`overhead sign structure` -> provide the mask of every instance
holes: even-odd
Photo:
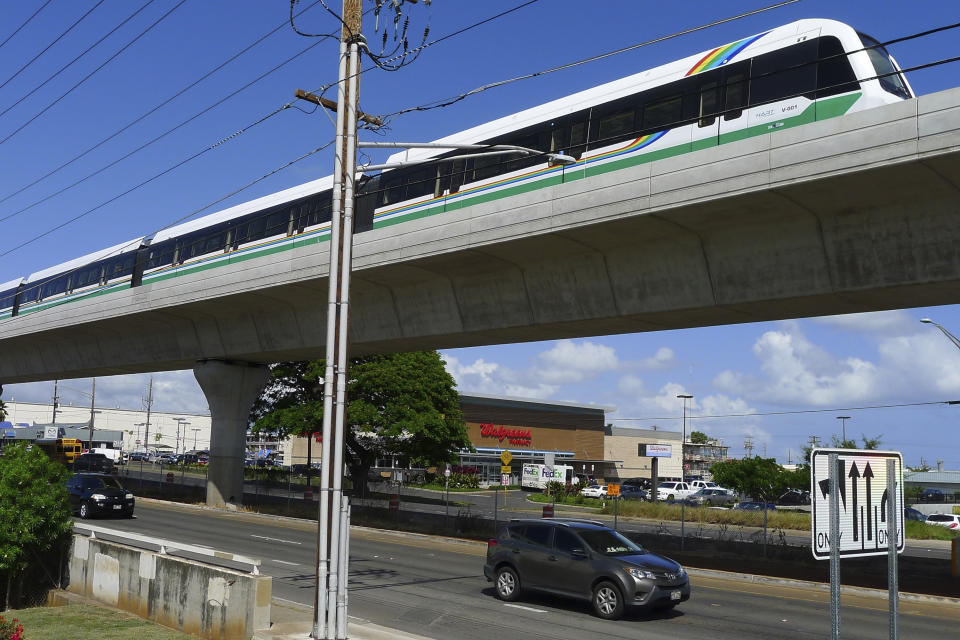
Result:
[[[829,513],[829,454],[837,453],[837,482],[839,497],[839,553],[841,557],[888,555],[888,544],[892,536],[898,554],[904,550],[903,485],[903,461],[900,452],[868,450],[838,449],[813,449],[811,456],[811,492],[812,506],[811,547],[815,559],[829,559],[831,547]],[[896,489],[892,497],[888,492],[887,462],[892,458],[895,462]],[[896,515],[896,533],[888,530],[888,502],[894,500]]]

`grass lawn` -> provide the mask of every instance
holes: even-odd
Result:
[[[73,604],[59,607],[41,607],[8,611],[3,614],[7,620],[17,618],[24,627],[24,637],[28,640],[126,640],[133,637],[139,640],[188,640],[196,637],[180,633],[124,612],[87,605]]]
[[[763,527],[763,513],[759,511],[744,511],[686,506],[686,522]],[[624,516],[666,521],[679,521],[681,517],[681,508],[680,504],[654,503],[631,500],[620,503],[619,515]],[[774,529],[779,528],[792,530],[809,531],[811,526],[811,518],[808,512],[783,510],[768,512],[767,528]],[[915,521],[907,521],[907,539],[922,539],[952,540],[958,535],[947,528]],[[556,503],[598,508],[599,513],[613,515],[614,509],[612,501],[576,496]],[[529,499],[534,502],[550,503],[552,498],[543,494],[530,494]]]

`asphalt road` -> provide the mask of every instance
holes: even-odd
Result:
[[[822,589],[785,584],[752,582],[713,575],[693,574],[693,598],[672,612],[609,622],[593,617],[586,603],[533,595],[513,604],[499,602],[482,574],[484,544],[356,528],[351,535],[349,591],[349,614],[383,626],[438,639],[477,640],[502,637],[529,640],[580,640],[593,634],[606,638],[662,637],[679,639],[828,638],[830,623],[828,594]],[[134,520],[98,520],[95,524],[262,558],[261,572],[273,576],[273,596],[308,605],[313,599],[316,524],[311,522],[245,513],[229,513],[140,500]],[[932,600],[900,602],[901,638],[939,638],[949,629],[960,629],[960,604]],[[842,638],[887,638],[887,599],[845,594],[842,604]]]
[[[454,516],[463,505],[468,505],[471,513],[493,521],[495,516],[502,521],[510,518],[525,517],[540,513],[543,505],[527,501],[528,491],[491,492],[461,493],[449,493],[450,506],[448,510],[445,493],[404,486],[399,492],[401,510],[438,514],[449,513]],[[620,531],[646,533],[663,533],[679,536],[682,528],[680,522],[665,522],[628,518],[618,518],[617,527]],[[904,555],[950,560],[951,554],[949,546],[921,540],[907,539]],[[613,525],[615,517],[597,513],[595,509],[557,506],[557,515],[597,519]],[[134,462],[120,468],[120,480],[135,490],[141,476],[140,463]],[[714,525],[699,525],[687,522],[685,526],[685,535],[717,536],[718,527]],[[165,478],[167,470],[152,464],[144,464],[142,474],[143,481],[160,482]],[[783,537],[785,543],[792,546],[810,547],[810,534],[786,531]],[[744,540],[762,539],[762,528],[744,527],[735,531],[727,531],[728,538],[738,536]],[[248,480],[244,485],[248,503],[255,503],[257,495],[265,495],[267,490]],[[206,477],[185,475],[175,472],[175,482],[203,487]],[[385,484],[371,484],[371,491],[386,494],[396,490]],[[779,532],[768,528],[768,543],[780,544]],[[270,491],[275,497],[286,498],[289,494],[284,487]],[[302,494],[298,492],[291,492],[292,499],[299,500]],[[385,502],[378,499],[377,504]]]

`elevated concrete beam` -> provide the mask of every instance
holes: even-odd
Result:
[[[194,374],[206,397],[211,413],[211,434],[208,479],[207,484],[207,505],[215,507],[235,507],[243,501],[243,469],[249,412],[254,401],[269,378],[269,371],[265,365],[210,360],[198,362],[194,368]]]

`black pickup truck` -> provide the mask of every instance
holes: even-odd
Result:
[[[79,456],[75,459],[72,470],[76,473],[81,472],[111,473],[114,467],[113,461],[104,454],[94,453],[87,453]]]

